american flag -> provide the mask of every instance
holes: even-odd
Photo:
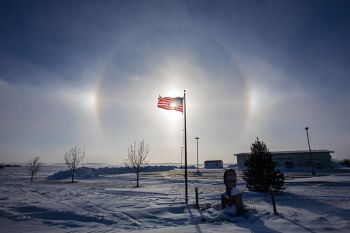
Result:
[[[181,97],[163,97],[159,96],[158,99],[158,107],[161,108],[168,110],[173,110],[183,112],[183,98]]]

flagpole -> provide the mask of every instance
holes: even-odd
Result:
[[[184,90],[184,137],[185,161],[185,196],[186,204],[188,204],[188,184],[187,163],[187,140],[186,123],[186,90]]]

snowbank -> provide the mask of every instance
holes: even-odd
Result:
[[[97,168],[85,167],[81,167],[76,170],[75,177],[77,178],[84,179],[95,178],[99,176],[107,175],[120,174],[132,173],[129,168],[125,167],[111,167]],[[174,166],[148,166],[143,169],[143,172],[151,172],[168,171],[178,167]],[[69,170],[64,170],[66,171],[59,171],[48,177],[48,179],[53,180],[57,180],[66,179],[71,177],[71,174]]]

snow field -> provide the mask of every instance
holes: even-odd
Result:
[[[30,183],[28,175],[21,168],[1,169],[0,174],[1,179],[0,194],[0,232],[128,232],[133,231],[156,232],[234,232],[350,232],[350,177],[348,173],[318,177],[287,180],[285,193],[276,196],[277,208],[279,215],[274,215],[269,194],[248,192],[245,189],[243,180],[239,179],[238,188],[243,191],[243,200],[251,214],[245,217],[232,217],[224,214],[220,209],[220,195],[224,189],[222,178],[223,171],[211,170],[207,172],[203,171],[201,177],[193,176],[194,171],[190,171],[189,190],[189,203],[194,204],[194,188],[199,187],[200,204],[210,203],[211,207],[205,210],[200,211],[184,204],[184,188],[183,175],[181,170],[162,171],[146,173],[141,176],[141,187],[135,189],[135,174],[115,174],[99,175],[89,179],[81,179],[72,184],[68,182],[69,178],[61,180],[48,180],[47,177],[62,169],[61,167],[46,167],[34,183]]]

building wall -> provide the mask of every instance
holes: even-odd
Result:
[[[276,162],[276,166],[281,167],[288,168],[292,168],[311,167],[311,158],[310,153],[289,153],[287,154],[273,154],[273,161]],[[315,168],[319,169],[330,168],[331,168],[331,158],[329,153],[320,153],[314,152],[316,153],[311,153],[312,155],[312,160]]]
[[[296,168],[311,167],[311,160],[310,153],[306,152],[307,153],[288,153],[284,154],[280,153],[273,153],[273,160],[276,164],[277,167],[285,168],[287,169]],[[312,158],[314,166],[316,169],[320,169],[331,168],[331,158],[330,153],[324,152],[312,152]],[[243,169],[245,166],[245,161],[248,159],[249,155],[237,155],[237,162],[238,168]]]
[[[204,165],[206,169],[212,169],[223,168],[223,162],[221,161],[205,161]]]
[[[245,168],[245,162],[248,158],[248,155],[238,155],[237,158],[237,164],[239,169],[241,169]]]

